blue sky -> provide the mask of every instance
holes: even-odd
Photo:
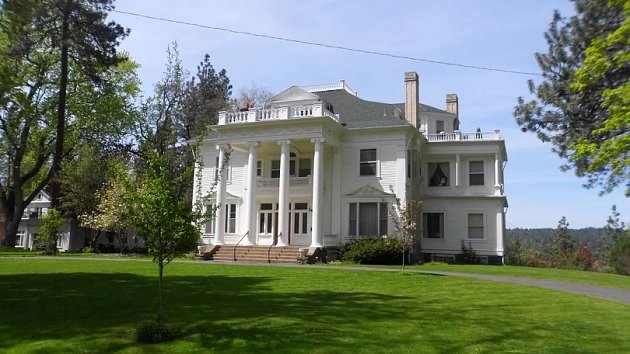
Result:
[[[416,70],[420,77],[420,101],[444,109],[446,93],[458,93],[460,101],[460,116],[463,131],[501,129],[506,140],[509,161],[506,168],[506,190],[510,205],[507,216],[508,227],[555,227],[561,216],[566,216],[572,228],[604,225],[613,203],[626,219],[630,219],[630,204],[620,188],[601,198],[595,190],[583,189],[581,180],[572,173],[560,171],[561,160],[551,152],[551,146],[540,142],[531,134],[520,133],[512,114],[518,96],[528,97],[527,76],[475,70],[361,54],[244,36],[139,18],[121,14],[112,14],[113,19],[131,29],[131,34],[121,45],[141,66],[139,73],[147,95],[151,93],[152,85],[161,78],[164,69],[167,45],[176,40],[185,66],[193,75],[204,54],[210,54],[215,69],[226,68],[237,95],[240,89],[255,86],[277,93],[293,84],[302,85],[329,83],[343,79],[365,99],[386,102],[403,102],[403,72]],[[555,8],[565,14],[573,13],[572,4],[567,0],[528,1],[524,0],[426,1],[259,1],[210,1],[118,0],[116,9],[207,25],[392,53],[466,64],[538,72],[533,53],[547,50],[544,36]]]

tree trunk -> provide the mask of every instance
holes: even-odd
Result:
[[[162,257],[159,257],[158,261],[159,273],[159,284],[158,288],[159,292],[159,304],[157,320],[158,323],[162,323],[164,319],[164,296],[163,279],[163,275],[164,261]]]
[[[21,222],[24,209],[23,205],[16,199],[14,199],[12,205],[7,205],[5,209],[6,214],[5,217],[5,237],[3,241],[3,245],[7,247],[15,247],[17,239],[17,233],[20,222]],[[21,194],[19,197],[21,198]]]
[[[9,217],[7,214],[5,225],[5,231],[4,246],[9,247],[15,247],[17,239],[17,233],[20,219],[16,221],[14,216]]]
[[[61,163],[64,153],[65,127],[66,109],[66,99],[68,82],[69,32],[70,8],[71,0],[66,0],[62,19],[61,44],[60,52],[61,56],[60,61],[60,72],[58,100],[55,151],[53,156],[52,169],[53,180],[50,187],[51,195],[51,201],[54,208],[58,208],[60,201],[60,185],[58,179],[61,168]]]

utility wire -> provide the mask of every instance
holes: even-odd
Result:
[[[543,76],[539,73],[522,71],[481,66],[464,64],[438,60],[400,55],[392,53],[343,46],[339,45],[295,39],[232,29],[223,27],[212,26],[160,17],[142,14],[133,12],[117,10],[112,10],[112,12],[159,21],[173,23],[235,34],[255,37],[295,43],[326,48],[366,54],[414,61],[472,69],[531,76]]]

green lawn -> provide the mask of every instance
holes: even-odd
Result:
[[[186,336],[169,344],[138,346],[133,341],[133,329],[138,321],[152,318],[156,305],[155,296],[157,287],[155,265],[144,260],[110,261],[94,259],[59,259],[0,259],[0,352],[19,353],[92,353],[113,352],[134,353],[183,352],[352,353],[399,352],[416,353],[493,352],[532,353],[579,353],[630,352],[630,306],[602,300],[545,289],[440,276],[327,269],[260,267],[178,263],[167,266],[168,305],[167,312],[170,322],[184,327]]]
[[[405,267],[409,270],[434,271],[441,271],[497,275],[515,277],[525,277],[539,279],[551,280],[602,287],[622,289],[630,290],[630,276],[607,273],[550,268],[538,268],[521,266],[497,265],[477,265],[434,263],[428,263],[421,265],[413,265]],[[401,266],[360,265],[345,262],[341,263],[331,263],[332,266],[383,268],[392,268],[399,269]]]
[[[413,269],[426,270],[434,270],[473,273],[513,276],[552,280],[589,285],[612,288],[626,289],[630,290],[630,277],[616,274],[592,272],[588,271],[572,270],[548,268],[540,268],[517,266],[467,265],[460,265],[439,263],[437,264],[429,264],[418,266],[414,266]]]

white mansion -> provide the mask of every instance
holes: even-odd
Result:
[[[211,133],[201,144],[195,179],[195,197],[208,196],[206,203],[216,206],[215,218],[203,229],[203,242],[215,249],[232,245],[252,245],[317,249],[340,246],[352,240],[388,235],[396,232],[388,211],[397,197],[403,204],[408,200],[423,201],[416,239],[426,260],[454,261],[461,257],[463,244],[473,249],[483,262],[502,263],[504,249],[503,240],[507,202],[503,186],[503,167],[507,159],[505,145],[499,131],[464,133],[459,130],[458,97],[452,94],[446,95],[446,110],[419,103],[418,74],[409,71],[404,78],[405,102],[394,104],[362,100],[343,80],[336,84],[312,87],[291,87],[273,97],[264,107],[235,112],[220,112],[217,125],[211,127]]]

